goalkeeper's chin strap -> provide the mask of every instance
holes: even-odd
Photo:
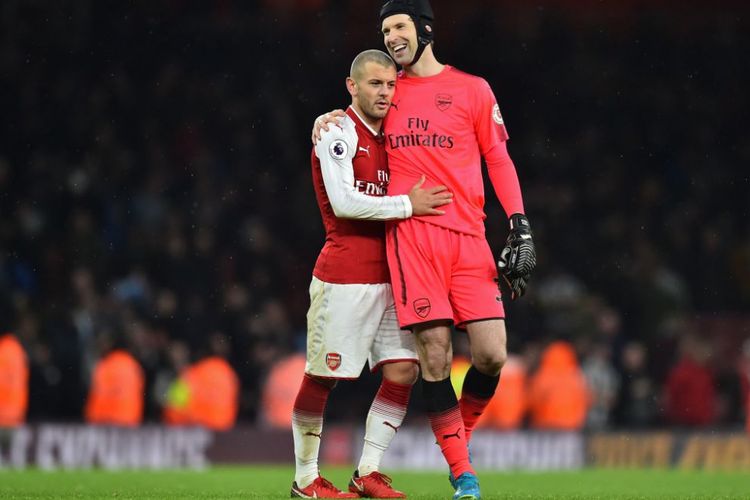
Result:
[[[418,34],[418,47],[412,60],[409,65],[414,65],[419,59],[423,53],[425,49],[431,42],[432,38],[431,36],[427,37]],[[424,27],[427,31],[431,32],[431,28],[428,24]]]
[[[427,45],[431,43],[434,38],[434,33],[432,27],[434,16],[429,0],[388,0],[382,6],[379,16],[381,26],[384,19],[396,14],[406,14],[411,18],[415,25],[417,36],[418,47],[412,60],[409,65],[415,64],[419,59],[423,53]]]

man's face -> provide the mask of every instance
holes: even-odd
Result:
[[[385,117],[389,109],[395,91],[396,79],[397,76],[395,67],[390,66],[386,67],[374,62],[366,62],[360,76],[357,74],[356,79],[350,87],[350,91],[356,100],[361,111],[373,119],[381,119]]]
[[[381,30],[384,37],[384,43],[387,50],[397,63],[403,66],[408,66],[413,59],[418,47],[416,27],[409,15],[405,14],[395,14],[384,19],[382,25]]]

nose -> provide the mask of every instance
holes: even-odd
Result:
[[[385,37],[385,42],[386,46],[390,46],[391,41],[394,37],[393,32],[389,32],[388,34],[384,35]]]

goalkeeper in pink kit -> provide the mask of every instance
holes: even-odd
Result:
[[[480,499],[479,483],[469,459],[468,443],[476,423],[495,392],[507,356],[504,311],[496,281],[499,274],[509,286],[511,299],[522,296],[537,260],[515,167],[505,147],[508,136],[495,96],[485,80],[438,62],[432,50],[433,14],[428,0],[391,0],[384,3],[380,12],[380,27],[388,52],[401,67],[391,108],[383,123],[391,177],[389,195],[404,194],[423,174],[427,179],[426,185],[445,185],[455,196],[440,218],[415,217],[387,223],[387,254],[399,325],[414,332],[423,381],[423,394],[432,430],[449,466],[456,499]],[[480,157],[485,159],[493,188],[510,221],[510,234],[496,264],[484,234],[484,194]],[[461,400],[457,400],[449,378],[452,358],[451,325],[468,332],[473,363],[464,381]],[[315,131],[333,117],[334,113],[319,118]]]

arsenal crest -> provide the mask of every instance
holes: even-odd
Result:
[[[334,371],[340,367],[342,359],[341,354],[337,353],[326,353],[326,363],[329,368]]]
[[[431,305],[429,299],[425,298],[421,298],[414,301],[413,305],[415,313],[421,318],[426,318],[429,314],[431,309]]]
[[[440,93],[435,95],[435,104],[437,108],[441,111],[445,111],[451,106],[452,102],[452,95],[448,94]]]

